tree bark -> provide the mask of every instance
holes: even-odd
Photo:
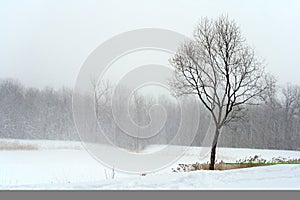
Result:
[[[220,130],[217,125],[216,128],[215,133],[212,145],[211,152],[210,163],[209,170],[214,170],[215,163],[216,151],[217,144],[219,135],[220,134]]]

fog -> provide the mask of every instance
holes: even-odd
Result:
[[[98,1],[94,0],[80,1],[52,0],[54,1],[32,0],[24,1],[10,0],[12,1],[0,1],[0,78],[16,78],[26,85],[41,88],[48,86],[59,88],[63,86],[73,87],[78,73],[82,64],[91,52],[99,45],[106,40],[117,34],[127,31],[140,28],[163,28],[173,30],[191,37],[194,28],[201,17],[216,17],[222,14],[226,14],[240,25],[242,32],[250,45],[254,46],[259,56],[265,59],[266,69],[277,77],[280,83],[290,82],[300,84],[298,76],[300,72],[300,44],[299,40],[300,30],[300,1],[264,1],[258,0],[246,1],[196,0],[174,1],[170,0],[162,1],[157,0],[147,1],[132,0],[120,1]]]

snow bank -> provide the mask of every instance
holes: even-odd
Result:
[[[0,142],[17,142],[25,144],[33,144],[39,146],[39,150],[32,150],[28,151],[24,150],[0,151],[0,189],[300,189],[300,165],[281,165],[262,167],[223,171],[198,171],[182,173],[174,173],[170,170],[179,163],[185,163],[206,162],[209,158],[209,148],[189,147],[184,156],[177,161],[161,171],[144,176],[138,175],[130,175],[118,172],[114,172],[110,169],[106,168],[91,157],[82,147],[80,142],[46,141],[37,140],[33,141],[17,140],[5,140],[1,139]],[[231,162],[251,156],[259,155],[263,158],[270,160],[274,157],[296,158],[300,158],[300,151],[271,150],[249,149],[219,148],[217,154],[217,159]],[[153,145],[145,149],[144,152],[153,152],[165,147],[161,145]],[[168,154],[173,154],[178,152],[183,147],[173,146]],[[157,156],[165,157],[166,155],[161,154]],[[112,179],[114,173],[116,176]]]

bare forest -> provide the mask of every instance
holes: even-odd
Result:
[[[72,114],[72,88],[53,89],[48,87],[43,89],[27,88],[18,81],[11,79],[5,79],[0,81],[0,132],[1,138],[34,139],[67,140],[79,140]],[[277,85],[275,80],[272,80],[272,86],[269,90],[265,92],[266,97],[263,103],[256,105],[252,105],[246,106],[245,116],[224,128],[220,136],[218,146],[264,149],[280,149],[297,150],[300,144],[300,86],[288,84],[281,86]],[[159,137],[154,137],[146,141],[142,139],[136,140],[136,138],[126,137],[114,122],[110,107],[109,100],[113,86],[105,84],[97,93],[99,100],[97,101],[98,119],[107,136],[120,146],[129,147],[135,150],[141,149],[150,143],[153,144],[167,144],[173,137],[176,132],[180,118],[180,109],[178,104],[171,101],[165,96],[151,97],[139,94],[133,100],[130,105],[130,113],[132,118],[142,125],[148,123],[149,119],[147,111],[153,104],[158,103],[164,106],[167,112],[168,116],[166,123]],[[192,146],[200,146],[207,130],[211,115],[201,104],[201,119],[199,125],[199,130]],[[119,97],[120,103],[122,100],[122,91],[116,91]],[[122,116],[127,117],[121,107],[118,113]],[[180,139],[183,143],[189,136],[188,131],[185,137]],[[181,100],[188,101],[188,97],[182,97]],[[190,109],[192,113],[193,105],[191,100]],[[127,90],[124,85],[123,90]],[[178,141],[179,146],[182,142]]]

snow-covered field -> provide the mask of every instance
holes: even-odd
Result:
[[[113,179],[113,171],[103,166],[95,160],[84,150],[79,142],[46,141],[38,140],[33,141],[0,139],[0,145],[30,145],[38,148],[29,150],[24,149],[20,150],[0,150],[0,189],[4,190],[17,189],[107,189],[195,189],[199,190],[204,189],[300,189],[300,165],[279,165],[249,168],[223,171],[199,171],[174,173],[171,169],[179,163],[200,163],[208,161],[210,155],[205,151],[201,151],[201,147],[191,147],[182,158],[161,171],[144,176],[138,175],[132,175],[116,172]],[[274,157],[295,158],[300,158],[300,151],[264,150],[250,149],[219,148],[217,154],[217,159],[227,162],[232,162],[250,156],[259,155],[263,158],[270,160]],[[145,151],[152,151],[162,147],[157,145],[148,147]]]

